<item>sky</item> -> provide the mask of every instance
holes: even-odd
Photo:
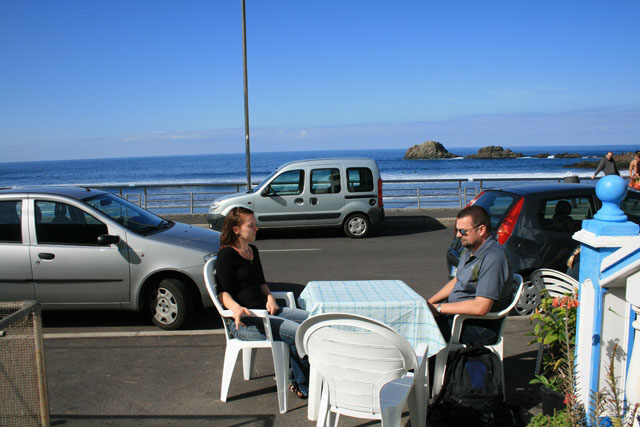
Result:
[[[489,1],[370,0],[246,0],[249,115],[251,152],[406,148],[430,140],[438,141],[446,147],[591,145],[640,144],[640,0]],[[245,151],[245,131],[241,0],[0,0],[0,162],[193,154],[237,153]]]

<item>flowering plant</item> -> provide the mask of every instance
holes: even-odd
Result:
[[[537,321],[533,331],[527,334],[536,337],[528,344],[541,343],[544,347],[542,363],[543,373],[534,378],[530,383],[539,383],[552,390],[564,393],[569,397],[572,385],[571,381],[573,358],[575,340],[577,309],[579,302],[575,293],[565,295],[561,297],[551,297],[544,289],[543,297],[539,306],[531,317],[532,321]]]

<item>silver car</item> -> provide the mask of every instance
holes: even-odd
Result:
[[[375,160],[368,158],[330,158],[295,161],[282,165],[256,188],[245,194],[235,194],[217,199],[210,207],[207,219],[212,229],[220,231],[227,213],[232,209],[241,206],[253,210],[256,216],[257,225],[261,228],[341,227],[347,236],[354,238],[363,238],[369,234],[372,225],[384,221],[384,211],[382,195],[382,180]]]
[[[44,187],[39,188],[19,188],[0,191],[0,301],[38,300],[44,309],[122,309],[148,312],[154,324],[164,329],[177,329],[185,326],[198,308],[212,306],[204,284],[203,264],[216,255],[219,248],[219,232],[165,220],[113,194],[93,189],[76,187]]]

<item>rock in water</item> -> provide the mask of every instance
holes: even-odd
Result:
[[[430,159],[453,158],[458,156],[449,152],[444,147],[440,142],[429,140],[421,144],[417,144],[407,150],[404,156],[404,159]]]
[[[500,146],[488,146],[486,147],[480,148],[476,154],[465,156],[465,158],[486,159],[516,158],[523,157],[522,153],[514,152],[509,149],[504,149]]]

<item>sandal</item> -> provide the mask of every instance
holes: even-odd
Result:
[[[309,397],[303,393],[296,384],[290,384],[289,387],[289,391],[290,391],[296,394],[297,397],[301,399],[306,399]]]

